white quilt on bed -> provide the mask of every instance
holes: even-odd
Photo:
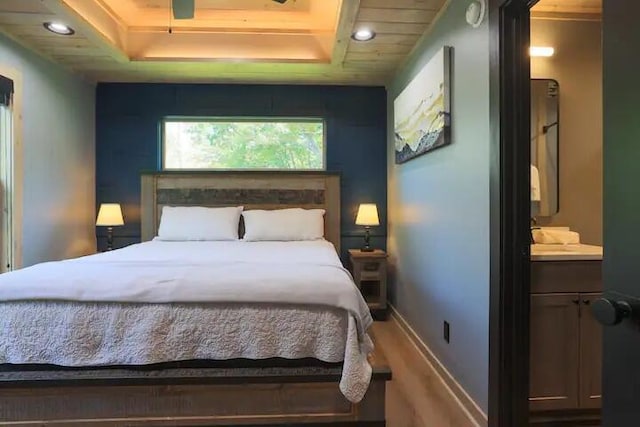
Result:
[[[198,359],[292,357],[312,357],[331,362],[344,358],[343,377],[339,388],[350,401],[358,401],[363,397],[370,379],[371,369],[365,357],[373,348],[366,332],[372,321],[367,306],[329,242],[169,242],[153,241],[106,253],[66,261],[47,263],[0,275],[0,363],[47,363],[70,366],[88,366],[118,364],[145,364],[173,360]],[[347,330],[337,331],[343,354],[323,354],[322,346],[310,345],[294,353],[278,350],[281,330],[271,327],[254,314],[247,317],[247,309],[271,310],[272,317],[277,318],[278,308],[328,310],[337,315],[344,312]],[[214,346],[207,338],[208,330],[201,331],[192,350],[177,354],[152,352],[154,356],[145,357],[151,345],[157,347],[156,339],[122,339],[138,331],[158,330],[158,312],[164,313],[161,331],[172,331],[172,337],[157,335],[180,343],[180,330],[193,332],[188,323],[195,321],[191,311],[208,306],[204,312],[235,308],[246,313],[235,321],[207,318],[218,337]],[[45,327],[61,317],[77,319],[87,341],[73,349],[73,357],[43,350],[32,342],[46,343],[51,348],[73,345],[68,332]],[[262,347],[255,342],[255,334],[242,332],[255,326],[263,333],[259,338],[271,344]],[[132,304],[143,305],[142,309],[155,315],[135,315]],[[34,320],[46,315],[53,316],[51,320],[33,327]],[[105,350],[99,346],[113,346],[113,342],[122,343],[122,348]],[[86,322],[95,313],[103,313],[105,317]],[[220,327],[228,328],[228,333],[220,334]],[[64,300],[76,303],[63,305]],[[180,323],[181,316],[189,320]]]

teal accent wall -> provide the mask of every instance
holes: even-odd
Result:
[[[390,287],[391,302],[452,375],[486,413],[488,404],[489,282],[489,172],[490,168],[489,91],[489,29],[487,20],[477,30],[465,23],[465,10],[468,2],[452,1],[430,34],[423,38],[407,64],[401,69],[388,90],[388,189],[389,211],[388,246],[394,273]],[[393,99],[442,46],[452,46],[452,144],[399,165],[394,165]],[[443,340],[443,323],[446,319],[450,324],[450,344]]]
[[[22,76],[22,141],[14,141],[23,146],[23,176],[16,176],[16,183],[21,182],[23,187],[22,230],[18,231],[22,244],[22,265],[26,266],[46,261],[68,258],[94,252],[96,247],[95,228],[95,85],[84,81],[76,75],[26,49],[4,35],[0,35],[0,69],[10,69]]]
[[[320,117],[325,119],[327,170],[341,173],[341,195],[342,213],[341,224],[343,260],[348,249],[363,246],[364,228],[354,224],[358,204],[370,202],[379,205],[381,226],[372,228],[372,244],[380,248],[386,248],[386,90],[382,87],[260,85],[170,84],[128,84],[105,83],[97,85],[97,203],[112,202],[122,203],[126,225],[114,229],[114,247],[140,242],[140,172],[146,170],[159,170],[161,165],[160,121],[167,116],[264,117]],[[105,247],[105,230],[101,226],[97,230],[99,247]]]

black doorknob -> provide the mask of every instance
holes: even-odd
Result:
[[[594,316],[600,323],[606,326],[613,326],[619,324],[622,320],[633,317],[633,309],[630,304],[624,301],[616,301],[605,298],[600,298],[591,305],[591,309]]]

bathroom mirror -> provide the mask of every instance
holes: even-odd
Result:
[[[559,85],[556,80],[548,79],[532,79],[531,85],[531,216],[551,216],[557,213],[559,208],[559,170],[558,166],[559,130]]]

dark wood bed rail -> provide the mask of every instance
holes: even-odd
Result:
[[[262,426],[305,425],[385,427],[385,384],[392,376],[382,352],[377,351],[370,356],[373,372],[371,384],[363,400],[357,404],[350,403],[341,394],[338,387],[342,370],[341,366],[324,366],[204,368],[182,368],[153,370],[115,369],[0,371],[0,426],[96,426],[105,427],[128,426],[207,426],[258,425]]]

